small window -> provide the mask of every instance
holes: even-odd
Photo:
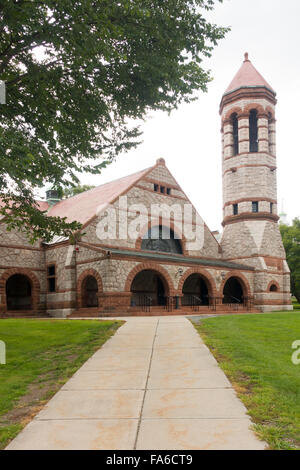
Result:
[[[258,201],[253,201],[252,204],[252,211],[253,213],[257,213],[259,209],[259,205]]]
[[[270,213],[273,214],[273,204],[271,201],[270,206]]]
[[[257,112],[256,110],[252,110],[250,111],[249,122],[249,140],[250,152],[258,152],[258,123]]]
[[[154,184],[154,191],[157,192],[158,192],[159,188],[159,185],[158,184]]]
[[[47,278],[48,288],[48,292],[55,292],[56,290],[56,269],[55,265],[49,265],[47,269]]]
[[[238,215],[238,204],[233,204],[233,215]]]
[[[268,141],[269,153],[272,153],[272,132],[271,128],[272,124],[272,117],[271,113],[268,113]]]
[[[235,112],[231,117],[232,126],[233,138],[233,156],[238,155],[239,151],[239,145],[238,126],[238,120],[237,115]]]
[[[277,292],[278,290],[277,286],[274,284],[273,283],[270,287],[270,292]]]
[[[171,193],[171,188],[167,188],[167,194],[170,195]]]
[[[165,193],[165,187],[164,186],[160,186],[160,191],[161,193]]]

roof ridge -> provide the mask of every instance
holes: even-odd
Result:
[[[87,190],[69,197],[61,200],[62,201],[64,201],[72,199],[94,190],[96,190],[96,189],[112,183],[114,183],[120,180],[127,178],[132,177],[137,174],[145,172],[152,168],[154,166],[138,171],[128,175],[123,176],[119,178],[114,179],[105,183],[103,183]]]
[[[269,83],[266,80],[263,76],[256,68],[252,63],[249,58],[247,53],[245,53],[245,58],[241,66],[238,71],[234,76],[229,85],[225,91],[223,95],[224,96],[237,90],[243,88],[263,88],[263,87],[267,89],[276,95],[276,93]]]
[[[138,181],[155,168],[159,164],[156,161],[156,164],[150,167],[131,174],[123,176],[114,180],[104,183],[88,190],[62,200],[52,206],[48,212],[49,216],[67,217],[71,221],[76,220],[82,223],[82,226],[85,227],[90,224],[92,220],[96,217],[99,207],[114,203],[116,199],[131,189],[131,187],[138,183]]]

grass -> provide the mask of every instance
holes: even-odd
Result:
[[[254,423],[254,429],[262,440],[266,441],[271,449],[300,449],[300,366],[292,363],[291,356],[294,351],[291,346],[295,340],[300,340],[300,311],[252,315],[226,316],[203,319],[199,324],[194,325],[218,361],[220,365],[232,383],[240,398],[244,403]]]
[[[50,320],[6,319],[0,321],[0,339],[6,343],[6,365],[0,365],[0,449],[5,447],[11,439],[15,437],[49,399],[75,372],[116,330],[123,323],[115,321],[72,320]]]

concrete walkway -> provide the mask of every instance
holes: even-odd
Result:
[[[135,318],[131,317],[104,346],[91,357],[48,403],[44,408],[9,445],[7,449],[155,449],[167,450],[218,449],[265,449],[265,444],[257,439],[250,429],[251,422],[243,405],[237,397],[228,380],[190,322],[184,317],[152,317]]]

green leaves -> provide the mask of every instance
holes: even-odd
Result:
[[[300,302],[300,218],[295,218],[291,226],[281,224],[280,229],[283,241],[284,246],[286,251],[287,259],[288,264],[291,271],[291,289],[293,294],[297,299],[298,302]]]
[[[99,161],[111,162],[117,155],[139,145],[140,128],[128,124],[128,119],[144,119],[149,110],[172,110],[182,102],[192,102],[196,90],[205,90],[211,76],[201,66],[201,58],[210,56],[213,47],[228,31],[207,22],[202,12],[213,8],[215,2],[211,0],[166,0],[162,2],[146,0],[122,0],[115,2],[108,0],[46,0],[42,2],[14,2],[3,0],[0,16],[0,78],[6,81],[7,105],[0,106],[0,193],[22,196],[24,185],[33,196],[33,190],[50,182],[57,187],[76,180],[74,173],[100,171]],[[47,224],[36,231],[36,236],[47,237]],[[59,230],[59,223],[53,223],[52,229]],[[21,204],[24,211],[27,205]]]

